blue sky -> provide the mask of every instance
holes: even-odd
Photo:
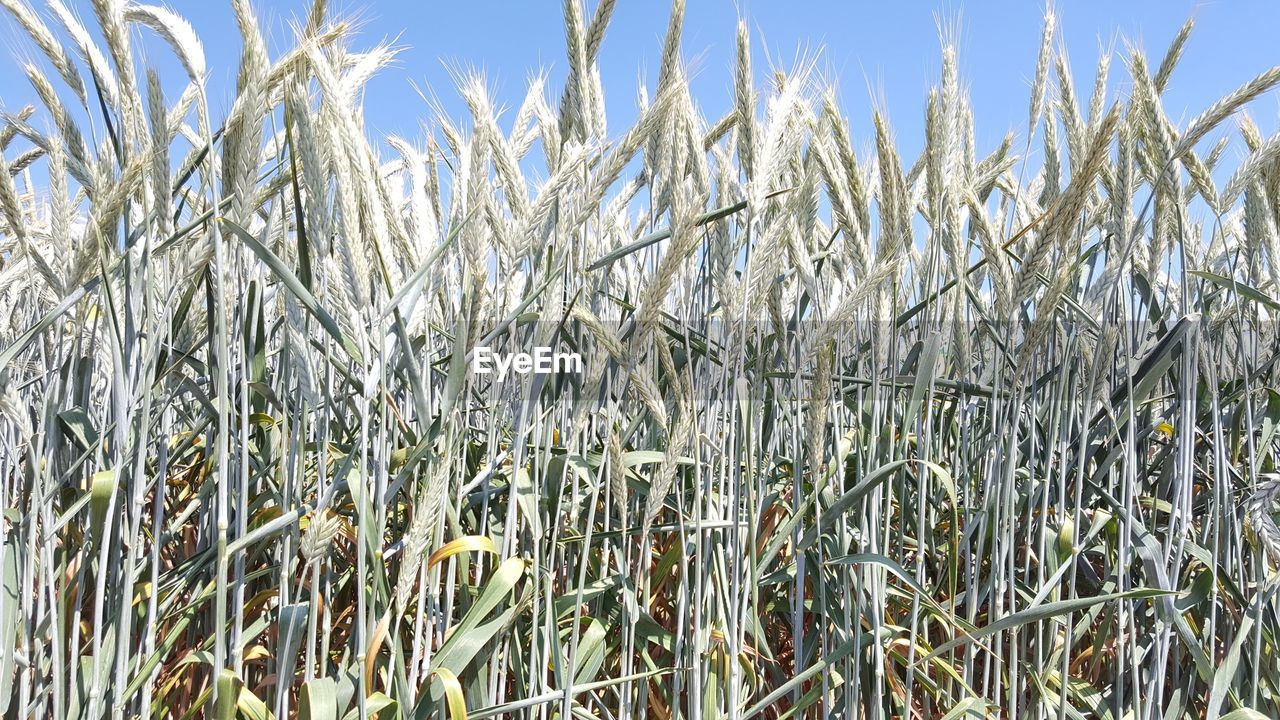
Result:
[[[970,90],[977,119],[980,152],[991,148],[1009,128],[1022,134],[1044,5],[1024,0],[985,0],[981,2],[846,2],[735,0],[688,0],[683,53],[694,69],[693,90],[706,116],[715,120],[729,105],[735,22],[742,15],[750,21],[757,78],[771,65],[789,68],[799,56],[817,54],[819,71],[839,85],[841,104],[851,119],[857,144],[868,141],[873,97],[884,99],[903,152],[909,156],[920,147],[925,95],[939,73],[938,24],[959,28],[961,73]],[[419,0],[332,0],[336,13],[361,20],[357,48],[390,38],[403,48],[396,64],[369,83],[365,99],[367,124],[372,132],[417,136],[431,111],[412,86],[431,88],[445,110],[459,117],[464,111],[451,87],[450,68],[483,69],[500,102],[518,105],[531,70],[547,67],[553,85],[560,83],[565,67],[560,3],[553,0],[442,2]],[[1280,23],[1280,3],[1268,0],[1072,0],[1057,4],[1062,43],[1069,52],[1079,91],[1086,101],[1101,46],[1124,52],[1126,38],[1144,47],[1154,68],[1184,18],[1194,13],[1198,23],[1166,96],[1167,112],[1176,120],[1189,118],[1219,96],[1280,61],[1274,34]],[[599,57],[612,128],[623,128],[633,116],[638,79],[653,79],[670,6],[657,0],[620,0]],[[203,38],[210,71],[210,95],[216,106],[231,98],[240,43],[228,0],[174,0],[168,5],[188,18]],[[305,14],[310,0],[254,2],[274,48],[288,45],[290,21]],[[35,98],[18,66],[0,63],[0,108],[11,113]],[[36,54],[7,15],[0,19],[0,40],[7,56],[31,57]],[[1253,114],[1265,131],[1274,128],[1278,106],[1274,94],[1254,105]],[[1113,88],[1124,92],[1127,75],[1118,56],[1113,65]],[[87,0],[70,0],[84,18],[91,18]],[[169,72],[175,97],[184,82],[180,72]],[[159,45],[144,41],[140,46],[153,57],[164,53]],[[168,57],[154,57],[155,64],[176,71]]]

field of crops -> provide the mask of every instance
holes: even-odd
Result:
[[[524,101],[501,112],[482,76],[458,75],[469,118],[426,117],[420,138],[376,137],[363,126],[361,87],[395,56],[315,0],[285,51],[271,54],[249,0],[232,0],[242,47],[233,101],[214,114],[200,32],[172,10],[128,1],[0,0],[1,18],[31,42],[16,50],[40,103],[0,116],[0,708],[5,718],[737,718],[1227,718],[1246,720],[1280,716],[1279,530],[1271,512],[1280,495],[1280,331],[1280,135],[1263,136],[1247,112],[1273,112],[1280,69],[1220,70],[1235,91],[1175,122],[1161,105],[1193,23],[1148,57],[1137,43],[1098,56],[1096,77],[1072,78],[1049,12],[1037,56],[1022,58],[1030,83],[1025,120],[996,147],[980,147],[955,48],[945,33],[920,156],[902,156],[888,117],[875,112],[871,137],[854,137],[840,99],[810,63],[767,69],[750,45],[760,28],[739,24],[731,108],[698,106],[681,42],[685,0],[674,0],[656,77],[629,126],[607,125],[598,63],[615,1],[562,3],[567,57],[555,75],[534,75]],[[477,372],[486,359],[544,348],[582,360],[549,373]],[[162,41],[187,89],[172,97],[135,48]]]

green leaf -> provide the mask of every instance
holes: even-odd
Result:
[[[95,542],[101,538],[108,513],[111,497],[117,485],[117,473],[114,469],[95,472],[90,481],[91,532]]]
[[[605,267],[622,258],[644,248],[671,237],[671,228],[665,228],[648,234],[633,242],[617,248],[598,259],[589,266],[586,270],[591,271]],[[746,201],[741,201],[704,214],[697,220],[696,224],[701,225],[718,220],[745,209],[747,205]]]
[[[236,706],[242,716],[248,720],[270,720],[272,716],[264,702],[253,693],[249,688],[241,686],[238,695]]]
[[[223,669],[218,676],[216,687],[216,699],[213,717],[217,720],[233,720],[236,715],[242,681],[231,669]]]
[[[0,546],[0,553],[4,553],[0,560],[0,648],[5,649],[0,652],[0,699],[7,698],[0,701],[0,714],[4,714],[8,706],[15,701],[12,691],[15,669],[15,657],[11,650],[15,648],[19,624],[18,612],[20,608],[20,535],[11,525],[5,535],[4,544]],[[3,522],[7,527],[13,518],[5,518]]]
[[[470,637],[495,607],[514,591],[515,586],[523,576],[526,568],[525,560],[514,556],[503,562],[489,579],[480,596],[461,621],[453,630],[448,639],[432,659],[432,669],[447,668],[456,674],[461,672],[472,659],[479,646],[472,642],[475,638]]]
[[[438,668],[431,673],[443,691],[451,720],[467,720],[466,704],[461,685],[456,675],[446,668]]]
[[[1232,688],[1232,684],[1236,676],[1244,643],[1253,637],[1252,628],[1254,617],[1252,610],[1244,614],[1237,629],[1235,638],[1221,664],[1214,675],[1205,716],[1207,720],[1215,720],[1223,702]]]
[[[88,415],[82,407],[77,406],[58,413],[57,417],[65,432],[79,445],[82,450],[88,450],[96,446],[99,436]]]
[[[885,481],[897,471],[913,463],[919,463],[931,472],[945,478],[946,482],[950,482],[950,476],[944,469],[934,463],[920,461],[913,459],[902,459],[885,464],[867,475],[851,489],[847,491],[828,507],[823,510],[824,524],[837,518],[852,509],[862,498],[879,484]],[[798,544],[800,549],[808,548],[818,537],[819,525],[816,524],[807,531]]]
[[[1248,708],[1240,708],[1220,717],[1219,720],[1270,720],[1268,716],[1256,710]]]
[[[298,712],[299,720],[338,720],[339,707],[336,682],[333,678],[325,677],[311,680],[303,685],[299,694]]]
[[[283,261],[251,234],[235,223],[223,217],[223,223],[238,238],[247,245],[293,295],[304,308],[315,317],[325,331],[338,342],[357,364],[364,365],[361,353],[352,340],[344,335],[336,321],[319,303],[315,297],[286,265]]]
[[[981,719],[986,717],[985,709],[991,706],[985,699],[977,697],[967,697],[957,703],[943,716],[941,720],[959,720],[962,718],[976,718]]]
[[[451,631],[448,639],[431,659],[431,671],[445,669],[457,676],[469,665],[481,648],[485,646],[497,631],[513,616],[514,608],[485,624],[492,611],[512,593],[525,572],[526,564],[522,558],[514,557],[505,560],[490,577],[479,597],[459,623]],[[431,697],[435,702],[440,699],[439,691],[433,689]],[[428,701],[425,696],[420,702],[418,710],[423,710],[422,702]]]
[[[1206,280],[1215,285],[1232,291],[1246,298],[1263,305],[1274,311],[1280,311],[1280,303],[1267,295],[1247,284],[1226,276],[1205,271],[1188,270],[1186,274]]]
[[[365,699],[365,704],[366,717],[372,720],[390,720],[396,717],[398,710],[398,703],[380,692],[374,692]],[[359,706],[351,710],[344,716],[343,720],[356,720],[360,717]]]
[[[1144,599],[1173,594],[1173,591],[1144,588],[1092,597],[1072,598],[1031,607],[1004,617],[994,622],[940,645],[925,657],[915,661],[917,665],[964,645],[1012,628],[1089,608],[1098,604],[1126,599]]]
[[[278,687],[291,688],[294,681],[294,673],[301,644],[305,634],[310,611],[310,602],[288,604],[280,608],[277,626],[277,634],[280,644],[280,651],[276,653],[280,660]]]

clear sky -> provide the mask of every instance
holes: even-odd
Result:
[[[750,22],[757,77],[771,65],[790,68],[798,56],[818,54],[818,70],[839,85],[841,105],[852,120],[855,140],[861,148],[869,139],[872,97],[883,98],[904,154],[913,155],[920,146],[925,97],[939,70],[938,26],[959,27],[961,72],[973,98],[981,153],[990,149],[1011,128],[1023,133],[1043,10],[1042,3],[1026,0],[855,2],[804,0],[688,0],[683,54],[694,69],[693,91],[711,121],[726,111],[730,97],[736,19],[742,15]],[[365,106],[368,126],[372,132],[416,136],[431,110],[412,87],[429,87],[449,113],[461,117],[463,109],[451,87],[450,68],[483,69],[500,102],[513,107],[522,99],[528,74],[537,67],[548,68],[556,98],[565,67],[561,3],[551,0],[332,0],[335,13],[361,20],[355,49],[389,38],[403,48],[397,63],[368,84]],[[1100,47],[1120,50],[1112,69],[1113,88],[1126,93],[1127,74],[1122,63],[1126,39],[1144,47],[1154,68],[1185,17],[1194,13],[1198,23],[1166,95],[1166,110],[1175,121],[1188,119],[1216,98],[1280,60],[1280,2],[1265,0],[1064,0],[1057,4],[1062,42],[1069,52],[1081,102],[1087,102]],[[600,62],[611,128],[623,129],[633,116],[638,78],[654,79],[670,5],[659,0],[620,0],[601,52]],[[239,44],[229,0],[171,0],[168,5],[191,20],[205,43],[213,102],[222,106],[232,95]],[[274,49],[287,44],[291,20],[304,16],[310,0],[254,1]],[[0,107],[11,113],[35,98],[19,67],[0,62]],[[5,56],[33,57],[35,53],[10,18],[0,11],[0,38]],[[1275,127],[1278,106],[1274,94],[1254,105],[1254,117],[1267,132]],[[93,16],[86,0],[68,0],[87,20]],[[174,97],[184,81],[179,72],[170,72]],[[148,53],[161,53],[158,45],[142,43]],[[156,64],[176,71],[168,59],[155,59]]]

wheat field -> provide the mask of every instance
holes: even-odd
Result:
[[[501,108],[480,74],[458,74],[464,121],[425,109],[421,137],[376,137],[364,128],[361,87],[395,57],[317,1],[298,18],[288,49],[271,55],[249,0],[232,0],[242,45],[233,100],[214,113],[200,32],[172,10],[129,0],[0,2],[30,45],[18,54],[40,103],[0,117],[0,701],[6,718],[739,718],[1232,718],[1280,717],[1280,619],[1277,602],[1280,382],[1280,134],[1264,138],[1247,113],[1274,100],[1280,66],[1223,80],[1238,89],[1179,123],[1161,105],[1193,23],[1157,56],[1134,44],[1098,56],[1096,77],[1073,79],[1049,11],[1036,57],[1027,57],[1026,119],[996,147],[979,147],[954,42],[941,33],[941,70],[928,97],[922,154],[902,157],[888,116],[874,111],[871,137],[854,137],[838,96],[811,62],[766,69],[751,48],[749,17],[737,26],[732,107],[701,108],[691,93],[681,36],[685,0],[673,2],[656,81],[642,90],[631,126],[607,125],[598,63],[615,2],[562,2],[567,58],[559,74],[534,74],[521,104]],[[547,374],[477,373],[479,354],[539,348],[579,355],[583,367]],[[171,97],[135,45],[162,41],[187,85]]]

